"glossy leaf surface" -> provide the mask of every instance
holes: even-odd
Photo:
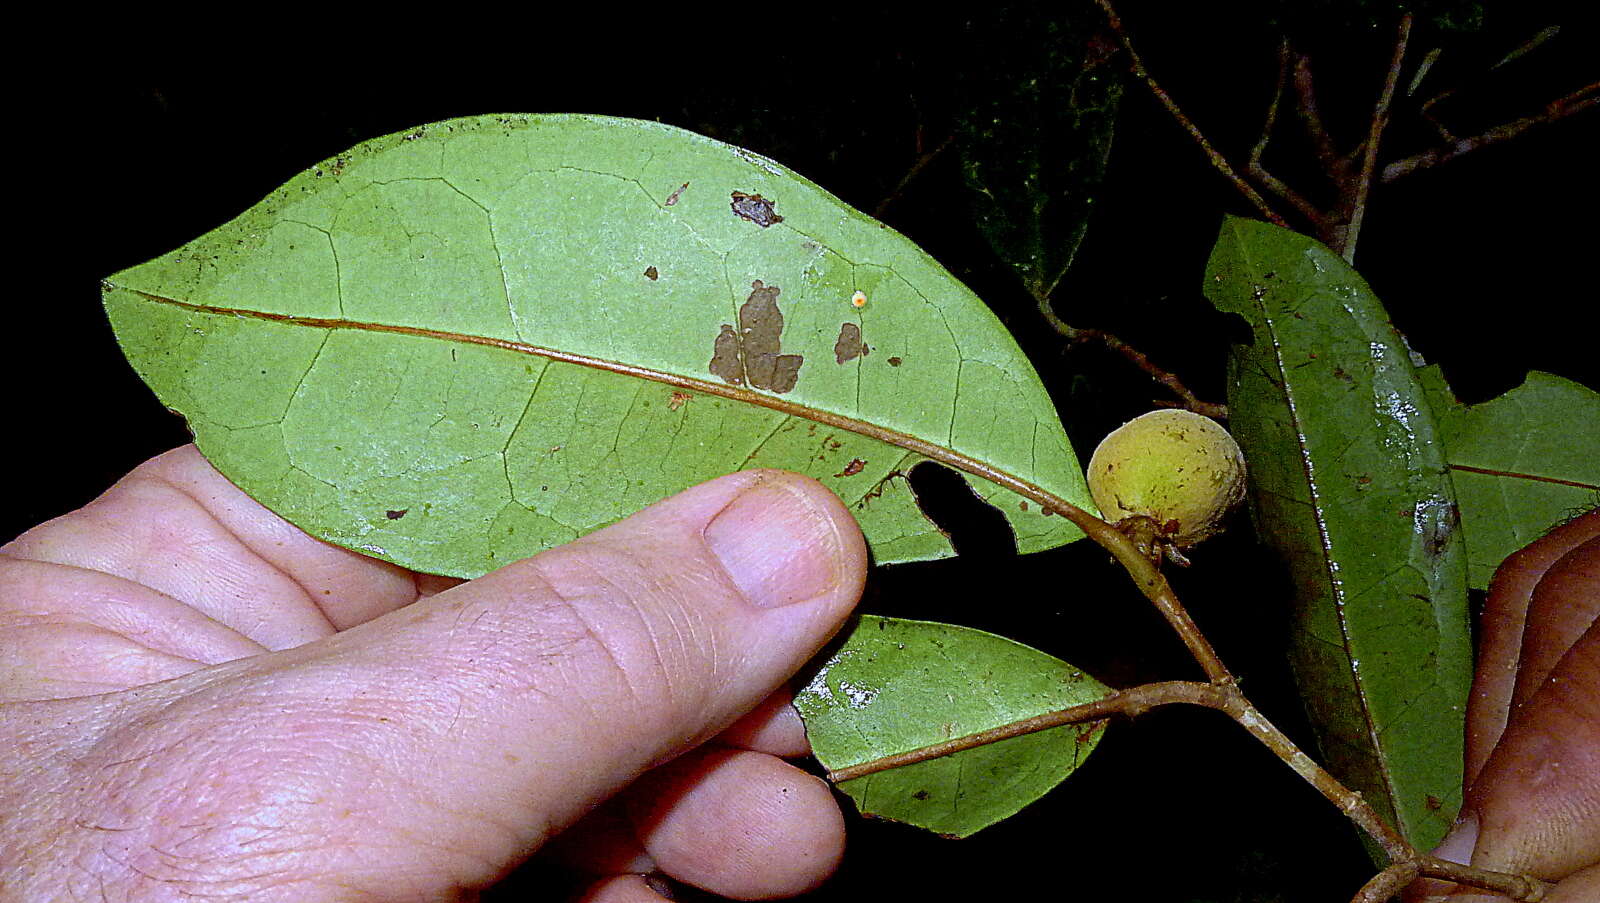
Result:
[[[862,615],[844,641],[817,669],[795,699],[816,757],[831,771],[911,750],[1102,698],[1109,689],[1065,662],[1003,637],[954,625]],[[944,835],[962,838],[1017,812],[1064,780],[1095,749],[1106,722],[1065,725],[839,783],[864,814],[910,823]]]
[[[998,256],[1012,269],[1035,299],[1046,299],[1068,269],[1085,233],[1110,152],[1122,85],[1117,69],[1109,64],[1111,47],[1100,34],[1104,19],[1091,7],[1022,5],[1004,8],[974,21],[973,27],[1001,34],[1035,36],[1030,40],[1016,41],[1010,52],[982,67],[981,80],[968,85],[971,107],[962,119],[959,134],[964,178],[972,192],[975,222]]]
[[[1507,556],[1541,536],[1553,526],[1600,501],[1600,394],[1582,385],[1548,373],[1530,372],[1523,384],[1488,402],[1466,406],[1455,400],[1437,367],[1427,367],[1419,372],[1440,431],[1460,508],[1471,586],[1485,590],[1494,571]]]
[[[169,254],[107,279],[104,299],[118,337],[135,368],[168,406],[184,414],[204,454],[244,490],[314,535],[417,570],[470,577],[598,528],[684,487],[738,468],[781,467],[818,477],[852,506],[880,563],[948,556],[950,543],[919,511],[903,475],[923,458],[903,445],[905,436],[947,447],[1088,506],[1081,471],[1042,383],[1001,324],[971,292],[907,240],[780,165],[752,153],[657,123],[577,115],[479,117],[438,123],[369,141],[300,175],[235,220]],[[1054,547],[1081,535],[1067,522],[973,476],[973,489],[1003,510],[1024,552]]]
[[[1249,324],[1253,341],[1231,350],[1229,384],[1230,428],[1244,450],[1250,470],[1252,510],[1259,534],[1287,563],[1295,589],[1290,658],[1329,767],[1363,794],[1419,848],[1431,848],[1448,829],[1460,804],[1464,708],[1471,677],[1465,563],[1452,488],[1434,421],[1405,347],[1368,285],[1336,255],[1304,235],[1254,221],[1228,218],[1208,264],[1205,291],[1219,310],[1240,314]]]

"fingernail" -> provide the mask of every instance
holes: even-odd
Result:
[[[831,517],[787,478],[772,477],[753,484],[728,504],[706,527],[704,535],[709,546],[748,601],[761,608],[772,608],[812,599],[838,584],[842,544]]]
[[[1449,832],[1432,853],[1435,857],[1460,864],[1470,864],[1479,831],[1478,819],[1475,813],[1469,811],[1462,814]]]

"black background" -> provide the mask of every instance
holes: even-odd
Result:
[[[175,247],[236,215],[297,172],[364,139],[453,116],[498,112],[590,112],[661,120],[772,156],[865,211],[892,193],[919,153],[947,137],[972,77],[1032,36],[993,27],[1011,9],[1000,4],[988,19],[884,12],[807,13],[805,22],[626,21],[615,28],[509,34],[491,72],[404,45],[272,85],[240,78],[235,67],[140,83],[138,66],[113,68],[92,93],[63,95],[29,124],[39,136],[12,185],[30,228],[0,343],[0,370],[13,408],[3,433],[15,480],[0,513],[0,541],[88,501],[140,461],[188,440],[181,421],[161,408],[123,361],[99,308],[98,279]],[[1357,840],[1333,809],[1221,715],[1172,708],[1115,727],[1078,775],[1019,816],[958,843],[899,826],[854,819],[844,869],[815,899],[851,899],[877,892],[926,901],[991,898],[1345,901],[1372,871]],[[1483,400],[1515,385],[1530,366],[1595,384],[1594,339],[1574,319],[1594,308],[1594,119],[1592,112],[1375,191],[1356,262],[1418,351],[1440,364],[1466,400]],[[1203,397],[1219,401],[1229,325],[1199,296],[1200,274],[1223,212],[1252,213],[1140,87],[1130,85],[1105,190],[1077,265],[1056,296],[1066,319],[1112,330],[1178,373]],[[875,571],[865,606],[880,613],[965,623],[1023,640],[1074,662],[1114,685],[1198,675],[1178,644],[1102,553],[1087,543],[1017,559],[996,519],[933,480],[926,487],[947,500],[961,558]],[[1165,396],[1121,359],[1091,347],[1066,351],[973,228],[953,149],[938,157],[882,215],[988,300],[1039,366],[1084,461],[1105,432]],[[1275,32],[1242,6],[1238,20],[1132,2],[1123,10],[1150,68],[1224,152],[1239,161],[1257,136],[1275,68]],[[1307,740],[1281,651],[1286,581],[1244,525],[1199,549],[1196,568],[1174,575],[1176,588],[1267,715]],[[1520,115],[1594,78],[1594,34],[1570,28],[1531,64],[1475,86],[1451,112],[1465,133]],[[1333,129],[1359,135],[1387,63],[1393,26],[1307,32]],[[1441,76],[1469,74],[1557,18],[1536,4],[1490,5],[1489,28],[1441,63]],[[1432,139],[1401,106],[1384,158],[1422,148]],[[517,900],[551,876],[535,868],[490,896]],[[1303,179],[1286,140],[1280,170]]]

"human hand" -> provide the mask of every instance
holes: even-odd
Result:
[[[1600,620],[1600,511],[1593,511],[1556,530],[1508,558],[1495,574],[1481,623],[1478,666],[1468,712],[1466,767],[1467,792],[1461,819],[1434,855],[1488,869],[1531,874],[1560,883],[1544,903],[1595,903],[1600,900]],[[1503,901],[1507,898],[1428,880],[1415,882],[1407,899],[1466,903]]]
[[[844,505],[814,481],[777,471],[742,472],[693,488],[580,540],[465,583],[419,575],[312,539],[250,500],[187,446],[147,462],[89,506],[32,530],[0,550],[0,896],[10,899],[231,899],[268,900],[445,899],[485,886],[600,806],[565,852],[598,875],[588,901],[660,900],[635,873],[655,869],[720,894],[749,898],[794,895],[831,873],[842,850],[843,822],[826,784],[777,758],[806,752],[799,721],[777,690],[838,628],[860,595],[866,564],[865,544]]]

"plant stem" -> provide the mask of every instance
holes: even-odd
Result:
[[[1170,96],[1146,70],[1110,0],[1096,0],[1106,17],[1111,30],[1116,34],[1130,61],[1130,72],[1143,81],[1169,113],[1199,145],[1214,168],[1233,184],[1261,213],[1266,220],[1288,229],[1287,224],[1248,183],[1233,168],[1222,154],[1215,149],[1190,119],[1183,113]]]
[[[907,187],[927,166],[953,143],[954,135],[952,134],[931,151],[921,153],[891,193],[880,201],[873,210],[873,217],[881,218],[889,206],[901,197]]]
[[[1537,903],[1545,898],[1554,887],[1546,881],[1527,875],[1503,873],[1456,863],[1429,856],[1421,856],[1417,859],[1420,877],[1437,878],[1492,891],[1525,903]]]
[[[1309,57],[1297,51],[1294,55],[1293,80],[1296,89],[1297,109],[1301,120],[1329,179],[1336,185],[1344,181],[1348,164],[1345,158],[1338,153],[1330,134],[1324,125],[1316,99]]]
[[[1279,68],[1274,93],[1264,121],[1261,137],[1253,148],[1247,163],[1247,171],[1267,188],[1292,206],[1320,232],[1325,220],[1325,214],[1304,197],[1267,171],[1262,161],[1274,129],[1290,66],[1290,47],[1286,39],[1280,42],[1279,57]]]
[[[1396,895],[1419,875],[1420,870],[1417,862],[1413,860],[1405,860],[1392,863],[1367,882],[1352,900],[1352,903],[1384,903]]]
[[[1585,86],[1546,105],[1544,112],[1502,124],[1473,137],[1453,140],[1443,146],[1387,164],[1382,170],[1381,181],[1391,182],[1417,171],[1443,164],[1475,150],[1511,139],[1534,127],[1556,121],[1594,107],[1600,102],[1595,92],[1600,91],[1600,81]]]
[[[1098,341],[1109,349],[1122,355],[1157,382],[1163,385],[1184,401],[1182,408],[1216,419],[1228,419],[1227,406],[1202,400],[1186,387],[1176,375],[1158,366],[1145,354],[1114,335],[1103,330],[1075,327],[1061,319],[1054,311],[1048,296],[1038,298],[1038,306],[1042,316],[1053,329],[1071,342]]]
[[[1382,134],[1388,124],[1391,105],[1398,83],[1413,21],[1412,13],[1407,12],[1401,18],[1391,62],[1372,118],[1368,137],[1361,147],[1361,165],[1353,183],[1348,188],[1350,195],[1348,207],[1349,215],[1341,239],[1341,247],[1336,248],[1347,262],[1353,262],[1357,240],[1364,217],[1365,207],[1376,167],[1377,155]]]

